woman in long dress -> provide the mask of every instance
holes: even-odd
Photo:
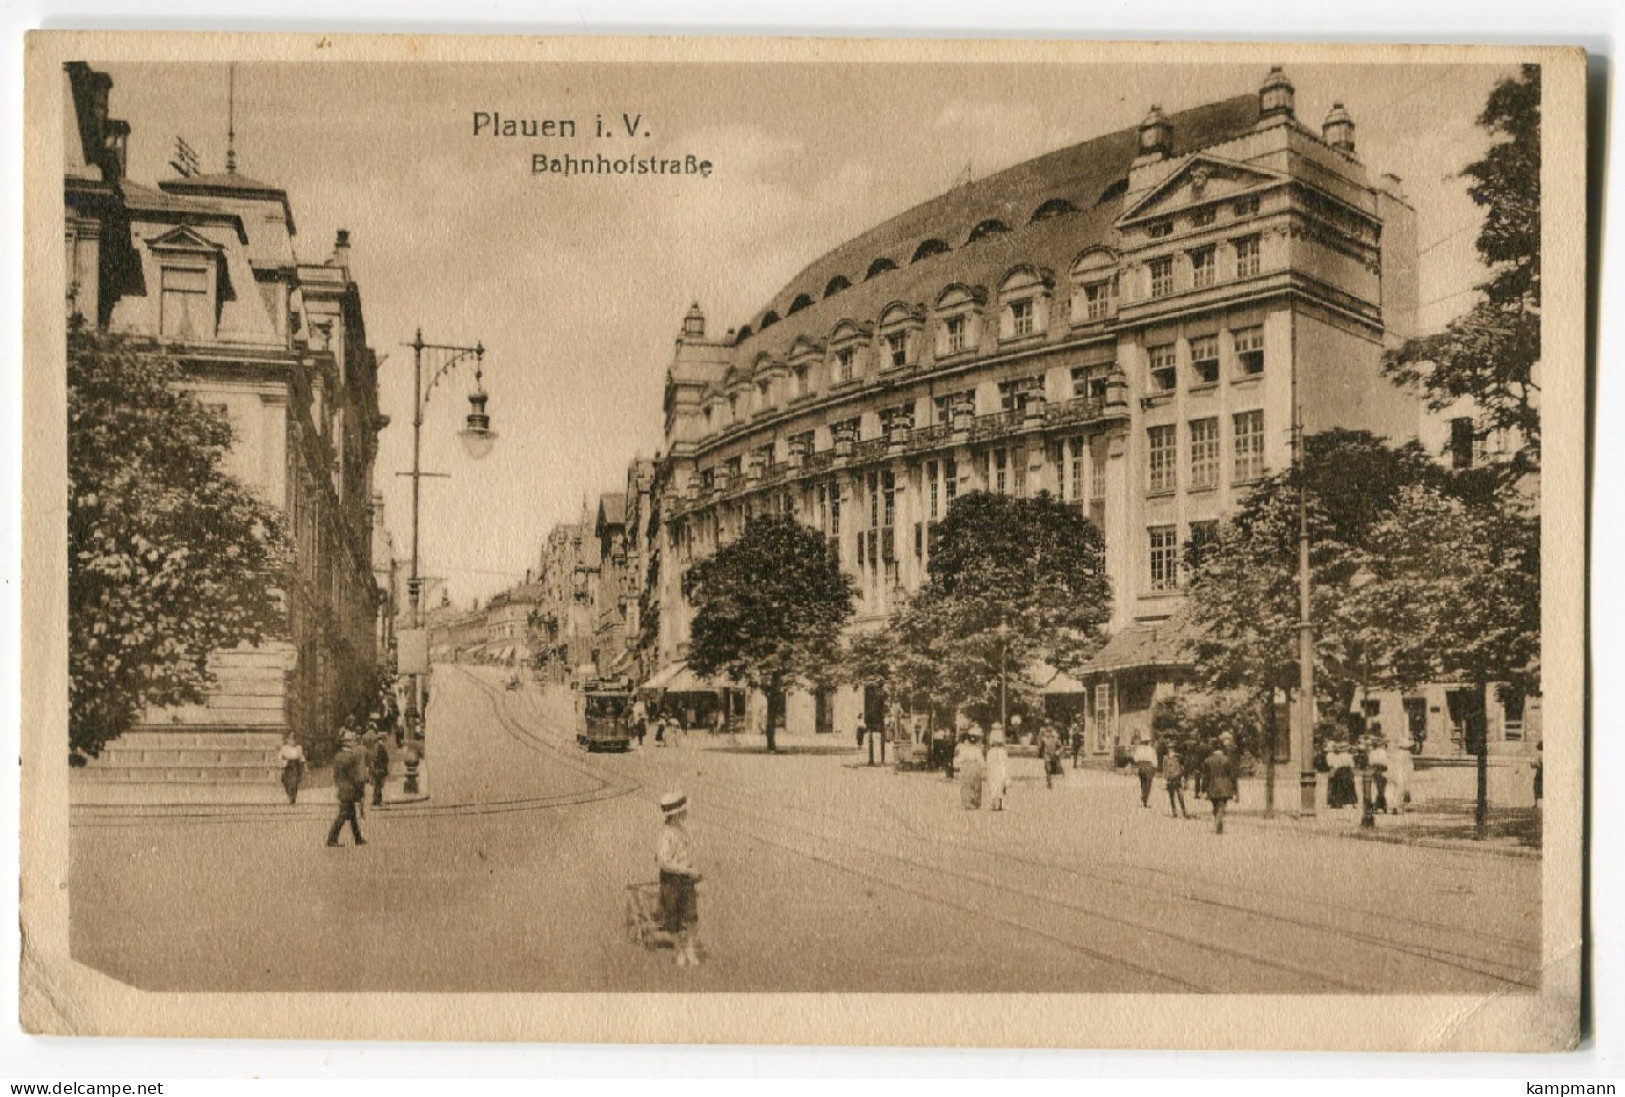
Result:
[[[1328,785],[1328,807],[1335,809],[1358,804],[1358,796],[1354,783],[1353,771],[1354,761],[1351,750],[1346,743],[1340,741],[1333,744],[1328,751],[1328,764],[1331,770]]]
[[[1008,752],[1002,724],[993,723],[986,763],[986,788],[990,810],[1002,812],[1010,781]]]
[[[296,740],[293,732],[288,732],[278,754],[282,764],[281,782],[290,804],[295,804],[305,766],[305,756],[301,746]]]

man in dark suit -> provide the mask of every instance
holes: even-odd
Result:
[[[1237,786],[1237,768],[1230,755],[1221,747],[1216,746],[1203,765],[1206,781],[1206,794],[1212,805],[1216,834],[1223,834],[1225,809],[1229,801],[1235,797]]]
[[[347,727],[341,737],[339,754],[334,758],[333,775],[338,811],[327,838],[327,846],[339,846],[339,834],[347,820],[356,846],[366,844],[360,831],[357,813],[358,806],[362,799],[366,781],[366,761],[359,747],[353,727]]]

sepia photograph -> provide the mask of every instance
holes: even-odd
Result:
[[[24,608],[22,1027],[61,1034],[631,1041],[1558,1050],[1579,1039],[1585,500],[1584,54],[1569,49],[383,38],[39,32],[28,39],[26,458],[47,489],[24,499],[30,580]]]

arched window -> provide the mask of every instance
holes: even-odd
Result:
[[[760,329],[764,330],[780,320],[779,316],[774,310],[770,310],[762,316],[760,323]]]
[[[1105,188],[1097,201],[1097,205],[1102,204],[1122,196],[1127,193],[1129,182],[1126,177],[1115,181]]]
[[[1077,207],[1065,198],[1053,198],[1046,201],[1035,210],[1031,218],[1033,223],[1069,213],[1076,212]]]
[[[967,240],[967,244],[972,243],[988,235],[1005,233],[1010,231],[1009,227],[1003,222],[997,219],[988,219],[981,222],[973,228]]]
[[[939,239],[931,238],[921,243],[913,254],[911,262],[915,263],[935,255],[946,253],[952,250],[947,243]]]
[[[828,298],[850,287],[851,283],[844,275],[835,275],[828,283],[825,288],[823,296]]]
[[[868,268],[865,277],[866,281],[884,272],[896,269],[896,263],[886,257],[881,257],[874,260]]]
[[[814,300],[807,294],[803,293],[796,296],[789,307],[787,314],[794,314],[812,305]]]
[[[743,342],[753,334],[751,326],[747,324],[742,326],[739,330],[735,341],[736,345]]]

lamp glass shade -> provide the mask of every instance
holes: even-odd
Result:
[[[498,436],[496,432],[484,428],[471,426],[458,434],[468,455],[475,460],[483,459],[490,452]]]

